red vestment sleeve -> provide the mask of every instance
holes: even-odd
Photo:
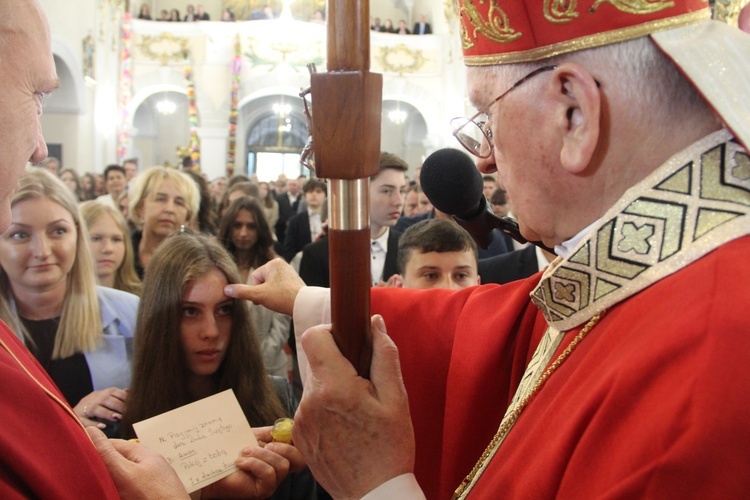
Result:
[[[748,318],[750,271],[750,236],[731,242],[613,306],[530,401],[472,491],[469,498],[746,498],[750,489],[750,404],[747,396],[750,392],[750,322]],[[540,276],[524,281],[457,291],[373,290],[373,311],[383,315],[389,332],[399,348],[417,444],[415,474],[428,499],[448,499],[490,442],[547,324],[527,295]],[[567,332],[556,354],[564,350],[581,326]]]
[[[546,325],[529,299],[529,294],[538,281],[540,275],[502,286],[488,285],[454,292],[442,289],[426,290],[372,288],[372,312],[383,315],[389,334],[398,346],[404,381],[408,392],[417,448],[415,475],[427,498],[449,498],[481,454],[497,428]]]
[[[120,498],[107,470],[85,431],[72,415],[42,389],[40,384],[66,404],[65,400],[47,374],[5,324],[0,321],[0,339],[13,353],[18,361],[4,348],[0,346],[0,382],[3,388],[0,403],[0,498]],[[27,369],[31,376],[20,366],[19,361]]]

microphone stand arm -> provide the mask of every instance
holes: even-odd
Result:
[[[518,223],[516,220],[510,217],[499,217],[490,210],[486,198],[482,197],[480,201],[478,210],[481,215],[465,219],[453,214],[453,219],[470,234],[479,247],[484,249],[488,248],[492,241],[493,230],[498,229],[520,243],[527,243],[529,241],[521,235]],[[530,242],[530,243],[536,246],[553,254],[554,250],[549,248],[540,241]]]

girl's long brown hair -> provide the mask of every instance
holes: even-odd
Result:
[[[239,211],[244,209],[252,213],[255,219],[258,231],[258,238],[256,244],[250,252],[249,262],[237,262],[238,265],[247,265],[253,268],[257,268],[277,257],[273,247],[274,243],[273,234],[260,203],[256,198],[246,196],[237,199],[229,206],[221,219],[217,239],[237,261],[238,259],[237,250],[232,240],[232,226]]]
[[[180,329],[183,296],[190,283],[215,269],[221,271],[230,283],[239,283],[239,272],[231,257],[221,245],[209,238],[185,233],[170,237],[157,249],[146,272],[136,326],[134,343],[133,372],[126,410],[123,416],[122,435],[127,438],[134,437],[132,424],[192,402],[187,386],[188,370],[181,345]],[[232,331],[226,355],[215,377],[217,393],[227,389],[233,390],[251,426],[271,425],[278,417],[285,416],[285,411],[274,391],[263,364],[260,345],[245,301],[236,300],[232,312]]]

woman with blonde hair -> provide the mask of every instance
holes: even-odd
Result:
[[[155,253],[145,278],[142,299],[138,312],[133,357],[133,377],[122,428],[124,438],[135,437],[132,424],[229,389],[233,391],[246,418],[252,427],[269,426],[280,418],[293,416],[297,403],[287,379],[267,376],[263,364],[260,345],[245,302],[227,297],[223,291],[227,284],[240,282],[240,276],[234,261],[224,248],[211,237],[186,233],[168,238]],[[294,499],[315,498],[315,484],[307,469],[286,478],[276,489],[273,499]],[[209,489],[204,496],[216,493]]]
[[[89,201],[81,204],[79,208],[88,230],[98,283],[102,286],[113,288],[140,296],[142,283],[135,270],[132,245],[127,224],[120,211],[108,205],[94,201]]]
[[[0,237],[0,316],[26,345],[59,388],[83,423],[114,432],[124,407],[131,375],[130,364],[131,343],[138,297],[118,290],[96,286],[93,260],[88,244],[88,233],[81,219],[74,196],[61,180],[41,169],[32,169],[23,176],[11,203],[12,220],[9,228]]]
[[[129,216],[138,229],[131,234],[134,253],[134,262],[137,274],[142,278],[153,254],[161,243],[170,236],[186,228],[193,216],[198,212],[200,204],[200,192],[194,180],[178,170],[157,166],[146,170],[133,179],[129,191]]]

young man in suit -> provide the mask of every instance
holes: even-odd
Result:
[[[325,183],[317,179],[310,179],[304,184],[303,194],[306,207],[304,211],[292,215],[288,222],[283,245],[283,256],[287,261],[291,261],[297,253],[314,240],[323,232],[323,208],[327,194],[327,187]]]
[[[426,19],[424,15],[420,15],[419,22],[414,23],[414,29],[412,30],[412,34],[419,35],[424,35],[432,33],[431,26],[430,24],[426,22]]]
[[[396,223],[403,209],[406,184],[405,173],[408,167],[405,161],[393,154],[382,152],[380,160],[380,170],[370,178],[370,201],[371,261],[371,272],[373,285],[378,285],[398,272],[396,260],[399,234],[391,229]],[[329,250],[327,237],[322,239],[304,248],[299,271],[300,276],[307,285],[329,287]]]
[[[298,208],[301,196],[300,191],[300,184],[298,179],[287,179],[284,187],[280,190],[277,189],[276,199],[279,205],[279,216],[275,228],[276,235],[279,243],[283,245],[286,232],[287,224],[290,218],[298,212]]]

